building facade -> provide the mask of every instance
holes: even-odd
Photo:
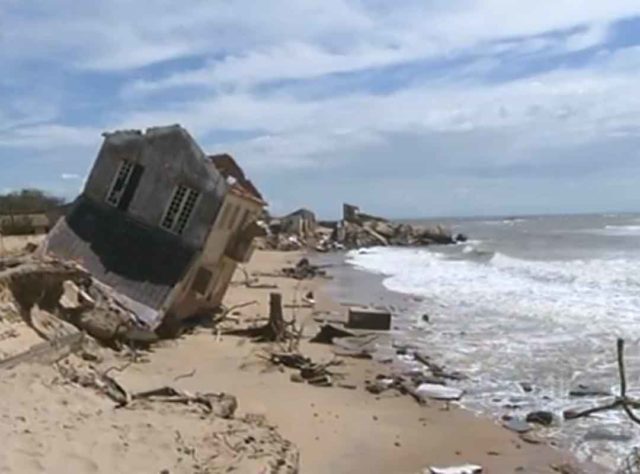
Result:
[[[45,243],[44,251],[52,256],[75,261],[87,269],[94,277],[120,294],[125,304],[150,326],[155,327],[167,318],[183,318],[218,305],[221,301],[213,296],[226,272],[225,258],[230,258],[225,250],[243,237],[241,231],[255,215],[238,210],[232,226],[223,221],[226,206],[234,199],[234,183],[220,172],[213,161],[204,153],[185,129],[175,125],[139,131],[119,131],[107,134],[84,189],[66,216],[57,223]]]

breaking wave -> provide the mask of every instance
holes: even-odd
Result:
[[[524,313],[557,320],[564,323],[571,322],[575,316],[582,325],[585,321],[600,322],[621,328],[626,323],[640,323],[640,262],[626,259],[554,261],[530,261],[514,258],[498,253],[485,252],[468,245],[461,250],[465,257],[474,256],[486,256],[484,260],[473,258],[456,258],[418,249],[370,249],[365,255],[354,252],[349,255],[349,262],[362,269],[386,275],[385,286],[393,291],[427,296],[447,304],[456,304],[475,307],[479,310],[503,311],[509,314]]]
[[[625,336],[635,353],[627,366],[631,380],[640,380],[640,353],[637,342],[640,332],[640,261],[629,258],[543,261],[518,259],[499,253],[483,252],[478,245],[459,246],[455,254],[439,253],[424,249],[370,248],[366,253],[350,252],[346,260],[356,268],[384,275],[384,286],[393,291],[421,296],[422,304],[406,316],[416,321],[411,341],[423,345],[435,356],[472,376],[464,404],[473,410],[500,413],[500,403],[513,397],[522,398],[521,381],[532,382],[537,388],[536,396],[523,403],[525,408],[553,410],[558,414],[576,402],[567,398],[569,387],[582,380],[610,387],[617,386],[615,366],[615,336]],[[594,456],[594,447],[583,442],[584,434],[594,426],[593,422],[573,422],[558,432],[557,436],[586,457]],[[630,444],[603,445],[599,456],[613,456],[618,459],[629,452]],[[600,419],[631,430],[621,414],[612,412]],[[419,314],[430,313],[431,324],[419,325]]]

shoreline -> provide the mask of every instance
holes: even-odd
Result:
[[[296,472],[276,469],[269,462],[279,459],[288,439],[299,450],[299,473],[324,473],[419,474],[430,466],[445,467],[478,463],[488,473],[528,472],[533,473],[556,473],[552,466],[577,465],[573,456],[542,444],[529,444],[489,419],[443,402],[429,401],[427,406],[418,405],[412,398],[390,391],[374,395],[365,390],[365,382],[388,370],[388,365],[369,360],[341,357],[344,363],[335,370],[344,374],[343,386],[321,387],[292,381],[292,370],[274,366],[259,357],[272,345],[252,343],[247,337],[223,335],[215,329],[199,327],[177,339],[162,341],[135,364],[107,349],[95,350],[100,357],[91,363],[74,356],[55,366],[22,365],[11,370],[0,385],[0,415],[4,419],[0,433],[10,440],[7,453],[0,457],[0,468],[13,472],[68,473],[69,459],[79,472],[103,473],[118,472],[134,467],[137,472],[193,473],[193,459],[202,464],[205,455],[225,452],[225,447],[212,441],[231,433],[254,433],[249,437],[275,455],[248,459],[227,454],[214,458],[236,468],[236,472]],[[305,329],[299,352],[317,362],[328,362],[335,358],[330,345],[309,343],[308,337],[317,333],[313,313],[342,314],[345,310],[324,279],[298,280],[280,277],[260,277],[260,283],[278,288],[247,288],[243,273],[238,271],[223,303],[228,307],[256,301],[231,313],[227,326],[239,329],[263,320],[269,313],[269,293],[278,291],[282,296],[285,320],[294,316]],[[239,406],[233,420],[193,416],[170,406],[145,405],[138,409],[115,409],[110,399],[76,382],[60,381],[61,364],[81,368],[91,366],[99,373],[117,368],[112,374],[131,394],[169,385],[189,393],[225,393],[235,396]],[[246,269],[249,273],[273,273],[300,260],[301,252],[257,251]],[[309,291],[315,292],[315,308],[289,308]],[[335,280],[345,295],[354,295],[354,284]],[[370,280],[357,278],[360,284],[369,286]],[[249,442],[246,434],[236,442]],[[142,452],[155,452],[152,460]]]
[[[484,467],[487,472],[511,472],[522,467],[527,472],[555,472],[551,466],[577,462],[572,455],[543,444],[534,445],[522,441],[519,436],[503,428],[491,419],[457,407],[449,408],[446,403],[431,401],[428,407],[420,407],[410,396],[374,396],[364,390],[364,382],[385,371],[386,367],[373,361],[347,358],[345,362],[348,382],[357,386],[356,391],[337,388],[321,388],[293,383],[288,380],[288,373],[278,382],[278,390],[313,400],[306,408],[326,407],[327,419],[320,413],[305,420],[305,430],[292,426],[289,412],[283,413],[272,400],[272,407],[265,406],[269,421],[276,424],[284,437],[299,445],[301,457],[301,472],[325,472],[329,464],[334,472],[419,472],[429,466],[446,466],[475,463]],[[338,281],[305,280],[300,285],[299,294],[311,290],[316,294],[315,311],[345,312],[332,289]],[[302,254],[298,252],[288,253],[260,251],[248,266],[249,273],[295,264]],[[249,295],[262,292],[265,306],[269,291],[232,287],[224,301],[229,306],[252,299]],[[331,347],[303,341],[300,352],[315,359],[328,359],[332,357]],[[285,302],[291,299],[290,291],[297,282],[279,278],[273,279],[261,277],[261,282],[279,284]],[[297,317],[306,318],[306,335],[313,335],[315,330],[310,311],[305,309]],[[340,282],[340,286],[345,295],[354,295],[353,284]],[[411,297],[395,293],[395,304]],[[329,416],[333,416],[334,433],[327,426]],[[326,256],[310,256],[324,263]],[[369,453],[367,460],[360,457],[363,451]],[[374,289],[374,295],[380,295],[382,287]],[[304,401],[298,400],[300,410],[305,406]],[[238,393],[241,407],[245,397]],[[270,385],[277,382],[270,380],[261,382]],[[370,275],[381,280],[382,276]]]

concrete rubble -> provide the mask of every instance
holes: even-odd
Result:
[[[263,248],[275,249],[283,251],[299,250],[309,248],[322,252],[382,246],[424,246],[436,244],[445,245],[466,241],[467,237],[461,234],[454,234],[442,225],[427,226],[409,223],[401,223],[363,213],[355,206],[343,204],[343,218],[338,221],[318,221],[313,213],[307,210],[300,210],[282,218],[265,217],[262,224],[268,234],[263,243]]]

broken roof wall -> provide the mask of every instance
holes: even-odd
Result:
[[[200,248],[204,243],[210,227],[218,213],[228,186],[219,172],[206,164],[206,156],[186,130],[179,126],[149,128],[144,134],[139,131],[121,131],[107,134],[85,188],[85,194],[97,202],[104,203],[122,159],[128,159],[144,167],[143,174],[127,213],[144,223],[158,228],[172,196],[176,185],[182,184],[201,192],[198,203],[182,235],[183,240],[191,245]]]

